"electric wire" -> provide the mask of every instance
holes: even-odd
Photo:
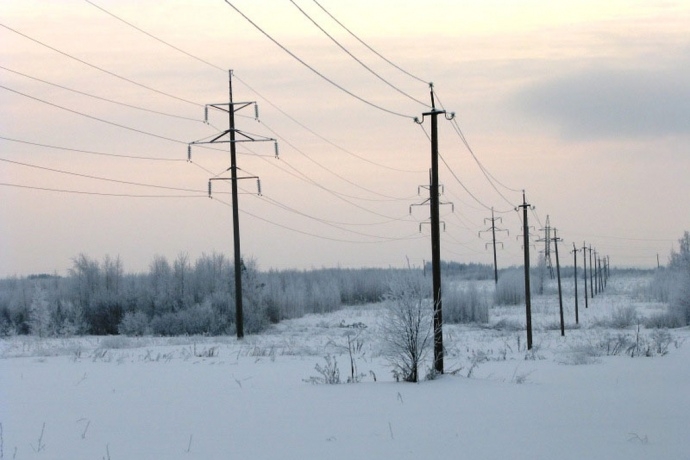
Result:
[[[355,34],[332,14],[321,5],[317,0],[313,0],[316,5],[320,8],[340,26],[359,42],[376,55],[389,64],[398,70],[412,78],[422,83],[428,84],[428,82],[420,78],[405,70],[393,62],[388,59],[365,42]]]
[[[130,108],[151,113],[194,122],[204,123],[202,120],[154,110],[117,101],[92,94],[51,82],[14,70],[8,68],[4,66],[0,65],[0,69],[2,69],[24,77],[65,90],[92,98],[111,103]]]
[[[289,114],[245,81],[233,71],[234,78],[242,84],[291,121],[313,135],[337,149],[354,157],[378,167],[400,172],[411,173],[417,173],[420,171],[402,169],[378,163],[348,150],[336,144],[310,128]],[[209,66],[225,73],[227,70],[208,61],[192,54],[142,29],[89,0],[85,1],[103,12],[168,47]],[[403,69],[399,69],[406,73]]]
[[[339,222],[335,222],[319,218],[297,210],[281,203],[278,201],[264,195],[260,197],[267,202],[277,207],[295,214],[331,227],[343,231],[360,236],[382,240],[389,240],[391,237],[387,237],[360,232],[342,227],[341,225],[350,225]]]
[[[127,159],[163,162],[187,162],[187,159],[159,158],[153,157],[118,154],[108,153],[96,151],[72,148],[27,141],[15,138],[7,137],[0,135],[0,140],[1,140],[35,146],[44,148],[60,150],[79,153],[102,156]]]
[[[253,92],[265,101],[271,106],[294,123],[308,132],[335,148],[358,159],[378,167],[398,172],[411,173],[418,173],[421,171],[415,170],[410,170],[398,168],[378,163],[355,153],[335,143],[308,127],[298,120],[293,117],[271,101],[250,85],[235,74],[235,78]],[[265,125],[263,121],[260,122]]]
[[[180,191],[194,193],[207,193],[207,191],[195,189],[191,189],[178,187],[174,187],[120,180],[85,174],[68,171],[60,169],[51,168],[28,163],[20,162],[4,158],[0,158],[0,162],[12,164],[62,174],[96,180],[128,185],[176,191]]]
[[[206,198],[206,195],[151,195],[129,194],[98,192],[92,192],[77,190],[61,189],[44,187],[30,186],[18,184],[6,183],[2,182],[0,186],[50,192],[74,194],[113,197],[138,198]]]
[[[14,93],[59,109],[84,117],[107,124],[120,128],[128,130],[149,136],[168,141],[180,144],[184,144],[187,145],[188,143],[183,141],[171,138],[146,131],[113,122],[77,111],[27,94],[13,89],[3,85],[0,85],[1,88]]]
[[[216,69],[226,72],[227,70],[220,67],[210,62],[196,56],[159,38],[114,14],[90,0],[85,0],[86,2],[114,18],[157,41],[189,57]]]
[[[395,238],[394,239],[390,238],[387,240],[366,241],[348,240],[339,238],[335,238],[308,232],[301,230],[275,222],[266,219],[243,209],[240,209],[241,212],[265,223],[297,233],[319,239],[337,242],[357,244],[379,244],[394,241],[401,241],[418,239],[411,235],[407,237]],[[228,207],[232,208],[232,204],[220,199],[216,199],[214,200]]]
[[[429,104],[423,102],[407,93],[394,85],[368,66],[345,47],[330,34],[293,0],[289,0],[310,22],[322,32],[335,44],[344,52],[378,79],[391,88],[402,95],[415,102],[416,102],[425,107],[430,108]]]
[[[119,79],[142,88],[173,99],[200,107],[204,107],[201,104],[182,98],[173,95],[135,81],[126,77],[120,75],[108,70],[90,63],[74,56],[42,42],[4,24],[0,23],[0,26],[31,41],[85,65]]]
[[[368,188],[348,179],[345,177],[328,168],[297,147],[285,138],[281,136],[269,126],[264,123],[263,124],[266,128],[278,138],[287,145],[291,147],[315,165],[338,178],[351,185],[367,192],[387,199],[390,201],[400,201],[410,199],[407,197],[396,197],[384,194]]]
[[[405,216],[395,219],[391,219],[380,222],[360,223],[356,223],[330,220],[317,217],[305,213],[269,197],[262,193],[261,198],[265,200],[271,204],[284,210],[303,217],[306,217],[312,220],[329,225],[346,226],[377,226],[395,222],[404,221]]]
[[[343,92],[365,104],[389,114],[404,118],[413,119],[413,121],[415,117],[391,110],[376,104],[352,92],[325,75],[299,57],[275,39],[228,0],[224,0],[226,4],[236,11],[241,16],[268,39],[296,60],[318,76]]]

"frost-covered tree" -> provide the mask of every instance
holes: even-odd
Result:
[[[671,311],[677,315],[685,325],[690,324],[690,232],[685,231],[683,237],[679,241],[679,251],[672,251],[669,266],[671,273],[670,275],[676,279],[675,285],[670,297],[670,305]]]
[[[385,297],[386,313],[379,325],[383,344],[383,354],[392,367],[395,377],[409,382],[417,382],[419,378],[419,367],[427,355],[432,339],[432,304],[429,300],[430,294],[430,289],[427,282],[420,273],[410,270],[395,277],[390,281],[389,290]]]

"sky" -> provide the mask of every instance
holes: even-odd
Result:
[[[205,123],[205,105],[228,103],[230,69],[234,102],[257,102],[259,119],[252,104],[236,112],[236,129],[263,141],[238,143],[240,234],[243,257],[255,259],[260,269],[420,266],[431,258],[428,194],[430,159],[430,86],[433,82],[435,108],[447,111],[438,119],[443,261],[492,263],[490,214],[494,208],[499,267],[523,264],[521,214],[514,209],[526,198],[532,246],[531,263],[536,265],[546,225],[557,229],[561,264],[573,264],[573,247],[591,246],[613,266],[650,268],[662,264],[690,224],[687,204],[690,193],[690,1],[461,1],[207,0],[159,2],[151,0],[6,0],[0,8],[0,277],[47,273],[66,274],[79,253],[98,260],[119,256],[126,272],[144,272],[158,255],[171,261],[185,253],[191,260],[215,252],[233,256],[229,144],[202,144],[228,129],[228,115],[211,107]],[[208,182],[215,179],[209,199]]]

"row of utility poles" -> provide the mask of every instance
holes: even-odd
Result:
[[[582,248],[577,248],[573,242],[573,266],[575,305],[575,322],[579,324],[578,272],[577,267],[577,253],[582,251],[583,259],[583,269],[585,304],[585,308],[589,307],[588,299],[604,291],[609,277],[610,257],[600,257],[596,250],[584,243]],[[523,209],[523,235],[525,291],[527,349],[531,351],[533,339],[532,334],[531,307],[529,237],[528,210],[534,208],[526,202],[524,191],[523,194],[523,203],[517,207]],[[536,242],[545,242],[544,251],[545,267],[548,267],[553,279],[553,268],[550,264],[550,254],[551,244],[553,244],[556,261],[556,273],[558,288],[560,327],[561,335],[565,336],[565,323],[558,243],[562,241],[558,236],[558,232],[556,228],[551,227],[547,215],[546,224],[543,229],[544,237]],[[589,254],[589,294],[588,287],[587,257]]]
[[[235,319],[237,336],[240,340],[244,336],[243,323],[242,278],[243,265],[240,244],[238,181],[245,179],[257,180],[259,196],[262,192],[258,176],[238,176],[236,144],[242,142],[273,141],[277,158],[278,146],[275,139],[248,134],[235,127],[235,112],[253,105],[258,120],[258,109],[255,102],[233,102],[232,69],[228,73],[229,103],[209,104],[205,106],[205,120],[208,121],[208,108],[226,112],[228,119],[228,128],[210,139],[191,142],[188,147],[188,158],[190,162],[192,145],[228,143],[230,154],[230,177],[211,177],[208,184],[210,198],[212,194],[212,181],[229,181],[231,185],[233,228],[235,291]],[[422,114],[422,120],[414,119],[421,125],[428,116],[431,121],[431,159],[429,197],[423,204],[429,203],[430,209],[432,269],[434,355],[434,370],[441,375],[444,371],[443,326],[440,246],[440,193],[438,169],[439,150],[438,145],[438,116],[443,115],[448,120],[453,120],[454,114],[436,108],[433,84],[430,84],[431,110]],[[604,290],[609,274],[609,257],[598,257],[597,251],[585,244],[580,249],[573,244],[575,291],[575,321],[579,324],[577,253],[583,253],[585,308],[588,308],[588,286],[590,298]],[[523,190],[523,202],[515,210],[522,209],[526,322],[527,348],[532,349],[531,292],[530,279],[530,239],[528,219],[528,211],[533,208],[527,201]],[[544,243],[544,259],[553,280],[553,266],[551,260],[551,246],[553,242],[556,261],[556,275],[558,279],[559,305],[561,334],[565,335],[565,329],[558,243],[562,241],[558,236],[556,228],[552,228],[547,215],[543,238],[536,241]],[[497,247],[496,232],[509,231],[496,226],[503,221],[500,217],[495,218],[493,207],[491,217],[484,220],[491,225],[478,233],[491,232],[494,264],[494,281],[498,283]],[[589,284],[587,273],[587,255],[589,255]]]

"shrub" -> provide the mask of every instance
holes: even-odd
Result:
[[[130,336],[142,336],[149,333],[149,321],[147,315],[140,311],[136,312],[127,312],[124,316],[118,327],[119,334]]]
[[[501,305],[505,306],[521,304],[525,302],[525,298],[524,273],[518,269],[511,269],[503,272],[497,283],[494,296],[494,305]]]
[[[324,367],[318,364],[315,365],[315,369],[319,374],[319,376],[313,376],[308,379],[305,379],[306,382],[314,384],[337,384],[341,383],[339,370],[336,358],[332,355],[326,355],[324,358],[326,362]]]
[[[455,286],[444,290],[443,295],[443,314],[444,322],[451,323],[487,323],[489,319],[489,304],[486,292],[478,289],[476,283],[471,283],[465,288]]]
[[[384,349],[383,354],[393,368],[393,373],[396,379],[402,379],[409,382],[417,382],[419,378],[419,366],[427,354],[431,342],[433,338],[431,324],[433,307],[427,300],[430,293],[424,279],[419,273],[410,270],[390,281],[390,290],[386,297],[386,313],[380,325],[381,335]]]

